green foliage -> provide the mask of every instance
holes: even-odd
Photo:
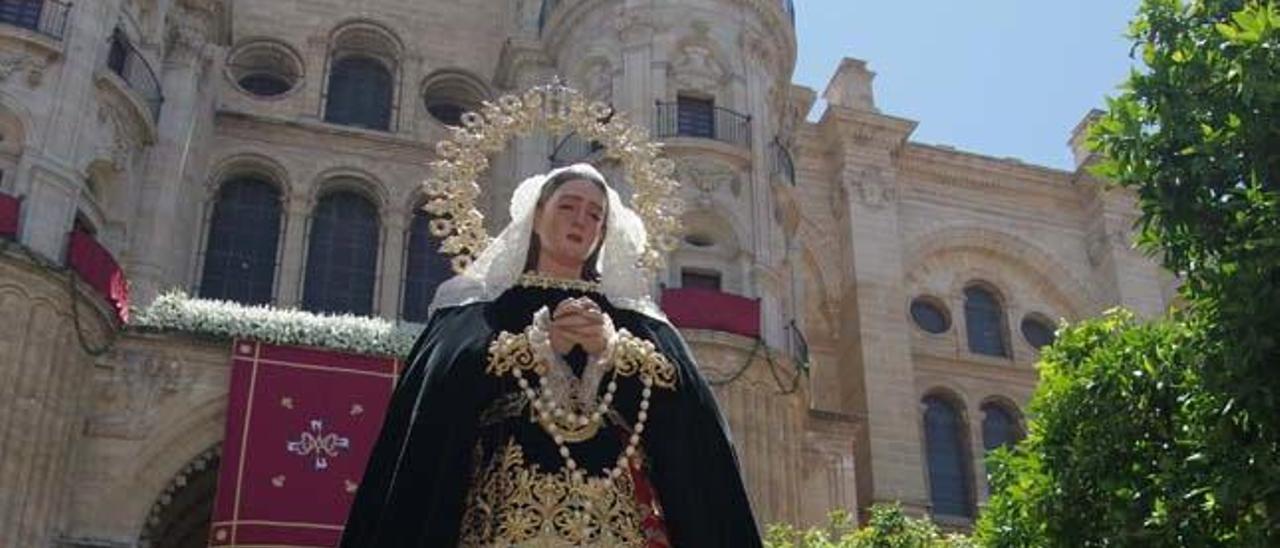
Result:
[[[1014,450],[993,457],[992,499],[975,532],[980,543],[995,546],[1280,546],[1280,324],[1280,87],[1280,7],[1255,0],[1144,0],[1130,32],[1145,69],[1134,72],[1092,131],[1092,143],[1104,158],[1096,172],[1137,194],[1141,210],[1139,243],[1181,276],[1184,309],[1166,319],[1145,324],[1120,311],[1064,330],[1056,344],[1042,355],[1042,380],[1030,407],[1029,437]]]
[[[897,505],[878,504],[872,507],[868,524],[862,528],[858,528],[855,520],[849,513],[841,510],[833,511],[829,516],[829,524],[824,528],[815,527],[804,530],[799,530],[789,525],[773,525],[769,527],[765,541],[766,548],[969,548],[973,546],[967,538],[956,534],[944,534],[930,520],[907,517]]]

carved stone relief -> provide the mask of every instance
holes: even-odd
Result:
[[[25,52],[7,52],[0,55],[0,82],[6,81],[15,74],[21,72],[26,72],[26,83],[33,88],[41,83],[47,64],[45,60]]]
[[[88,427],[89,434],[94,436],[127,439],[144,439],[157,422],[156,410],[164,400],[190,388],[194,382],[195,373],[176,358],[160,354],[153,354],[127,349],[114,351],[99,360],[97,366],[101,371],[98,378],[95,402],[96,408]]]
[[[878,167],[868,167],[856,171],[849,183],[854,187],[853,192],[855,192],[863,204],[873,209],[879,209],[894,201],[896,197],[896,191],[882,169]]]
[[[682,158],[677,161],[677,176],[680,181],[697,192],[695,199],[699,206],[706,207],[712,203],[712,197],[715,193],[723,191],[730,193],[734,198],[740,198],[742,190],[742,179],[736,171],[728,165],[715,160],[703,158]]]

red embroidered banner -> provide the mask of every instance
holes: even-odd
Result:
[[[400,364],[396,359],[239,340],[233,342],[231,380],[225,437],[210,536],[210,547],[261,545],[301,547],[332,547],[338,544],[351,502],[379,431]]]

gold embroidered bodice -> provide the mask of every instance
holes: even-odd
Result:
[[[576,477],[565,468],[552,472],[544,472],[535,464],[527,463],[521,446],[511,439],[477,475],[467,500],[462,526],[461,545],[469,547],[514,546],[530,547],[603,546],[643,546],[644,540],[641,524],[649,508],[642,508],[636,501],[634,484],[629,473],[616,477]]]
[[[636,498],[635,473],[643,459],[637,430],[613,473],[586,475],[566,454],[567,442],[557,440],[566,461],[558,469],[546,469],[531,460],[514,436],[493,447],[487,460],[482,442],[475,447],[470,491],[466,500],[460,538],[461,546],[530,546],[534,547],[593,546],[645,546],[643,523],[650,513],[658,513],[656,505],[644,506]],[[607,365],[612,378],[633,377],[644,381],[645,396],[639,414],[646,414],[649,388],[675,389],[675,368],[651,343],[629,334],[624,328],[611,345]],[[552,365],[530,340],[533,327],[520,334],[502,332],[490,346],[486,373],[495,376],[547,375]],[[538,423],[535,411],[524,395],[516,391],[494,401],[484,423],[513,416]],[[618,434],[614,424],[589,431],[590,436]]]

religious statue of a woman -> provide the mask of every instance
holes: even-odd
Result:
[[[635,266],[646,241],[645,225],[592,165],[578,164],[524,180],[513,193],[510,223],[464,272],[443,284],[433,300],[429,322],[410,352],[349,516],[342,547],[546,546],[749,547],[762,545],[725,422],[685,343],[652,300],[648,272]]]

